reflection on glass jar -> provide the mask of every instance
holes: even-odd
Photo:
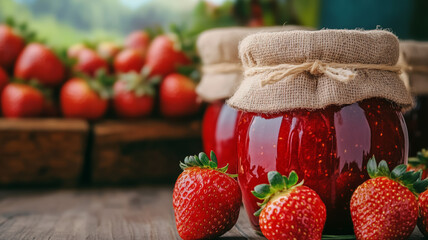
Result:
[[[399,107],[385,99],[373,98],[349,105],[329,107],[312,111],[298,109],[273,115],[250,113],[242,113],[238,126],[238,165],[239,183],[242,191],[244,204],[253,226],[258,229],[258,219],[252,215],[258,208],[257,204],[258,200],[251,193],[255,186],[266,182],[268,172],[274,170],[287,175],[291,170],[295,170],[306,185],[317,191],[327,207],[327,219],[325,232],[337,234],[344,233],[352,233],[352,223],[349,210],[349,204],[352,194],[356,187],[367,179],[366,164],[370,157],[375,156],[378,160],[385,159],[391,167],[407,162],[408,144],[407,129]]]
[[[237,138],[236,131],[239,115],[240,112],[230,107],[222,101],[216,101],[218,102],[211,103],[206,110],[203,120],[203,132],[202,134],[204,150],[208,155],[213,150],[218,158],[218,167],[223,167],[227,164],[229,164],[228,173],[234,174],[237,173],[237,151],[236,146]]]

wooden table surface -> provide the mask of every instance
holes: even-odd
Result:
[[[123,189],[88,189],[15,191],[7,190],[0,191],[0,240],[21,240],[34,239],[39,240],[88,239],[116,240],[139,239],[180,239],[176,230],[172,205],[172,187],[160,186],[156,187],[146,187]],[[234,228],[220,238],[222,239],[265,239],[255,234],[252,229],[244,210],[242,209],[238,222]],[[421,233],[416,230],[411,239],[423,239]]]

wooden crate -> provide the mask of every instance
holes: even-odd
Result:
[[[189,154],[197,154],[202,150],[201,133],[201,120],[181,121],[182,122],[154,119],[129,122],[123,121],[108,121],[95,124],[92,151],[92,180],[95,185],[112,184],[143,183],[166,182],[174,182],[181,171],[178,164]]]
[[[40,186],[44,185],[61,186],[73,186],[77,184],[80,179],[85,156],[89,126],[85,121],[79,120],[55,119],[0,119],[0,186]]]

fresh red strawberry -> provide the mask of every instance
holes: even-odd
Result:
[[[92,77],[95,76],[96,72],[99,70],[104,69],[104,71],[108,71],[109,67],[107,61],[99,56],[94,50],[90,49],[81,49],[77,57],[77,62],[74,66],[74,70],[80,72],[87,74]]]
[[[95,80],[94,79],[88,80],[80,78],[74,78],[67,81],[63,86],[60,93],[60,98],[61,108],[64,116],[70,118],[82,118],[92,120],[99,119],[106,113],[108,106],[108,99],[111,93],[109,87],[104,85],[102,77],[105,75],[100,74],[99,79]]]
[[[29,85],[16,83],[10,83],[3,89],[1,101],[3,114],[5,117],[12,118],[38,117],[42,114],[44,105],[45,99],[42,93],[37,89]]]
[[[15,77],[26,80],[30,80],[35,79],[40,83],[49,86],[54,86],[58,85],[62,82],[65,73],[65,69],[61,61],[50,49],[43,45],[39,43],[31,43],[25,47],[19,56],[16,62],[14,73]]]
[[[77,59],[77,58],[81,51],[85,49],[89,49],[85,44],[81,43],[76,43],[78,44],[71,45],[67,50],[67,57],[73,59]]]
[[[102,42],[98,44],[97,48],[97,52],[101,58],[108,60],[113,59],[121,50],[121,48],[116,44],[112,42]]]
[[[358,187],[352,195],[350,206],[352,219],[354,226],[354,231],[357,239],[361,240],[372,239],[396,240],[407,239],[411,234],[415,228],[418,216],[417,193],[421,191],[421,186],[428,184],[428,180],[420,181],[421,172],[406,172],[407,165],[403,164],[398,166],[391,171],[389,169],[386,161],[382,160],[378,166],[374,157],[369,160],[367,167],[368,174],[371,178]]]
[[[425,190],[424,192],[419,195],[418,203],[419,209],[419,215],[418,222],[417,224],[419,229],[423,234],[426,237],[428,237],[428,190]]]
[[[428,151],[424,149],[421,150],[421,151],[417,153],[417,157],[413,158],[409,158],[409,160],[407,166],[407,170],[410,171],[417,171],[422,170],[422,177],[420,178],[424,179],[428,177]]]
[[[146,52],[149,46],[150,42],[150,38],[149,34],[143,31],[134,31],[127,36],[125,40],[125,47],[128,48],[133,49],[137,49],[143,52],[144,53]]]
[[[146,64],[151,70],[151,74],[152,76],[156,75],[165,76],[175,71],[179,65],[187,65],[191,63],[190,59],[186,55],[185,53],[181,51],[177,40],[173,40],[173,36],[161,35],[154,39],[149,47],[146,58],[147,60]]]
[[[145,116],[149,115],[152,111],[154,106],[154,100],[155,90],[153,86],[153,82],[148,79],[147,73],[145,71],[141,74],[133,72],[126,74],[120,75],[119,80],[115,83],[113,88],[114,92],[114,97],[113,102],[115,111],[119,116],[127,118],[133,118]]]
[[[9,79],[6,72],[0,67],[0,95],[2,91],[7,84],[8,84],[9,80]]]
[[[238,219],[241,202],[241,193],[237,181],[227,174],[226,175],[227,167],[217,169],[217,160],[215,155],[212,151],[210,161],[205,153],[200,153],[199,156],[189,156],[184,159],[184,163],[180,163],[180,167],[184,170],[176,181],[173,193],[173,204],[177,229],[180,236],[183,240],[210,239],[215,238],[225,233],[233,227]]]
[[[196,85],[191,79],[183,75],[174,73],[169,75],[161,82],[160,87],[160,108],[162,115],[169,117],[179,117],[188,116],[194,114],[199,110],[201,103],[198,99],[197,95],[195,91]]]
[[[313,190],[303,185],[303,181],[299,183],[297,174],[293,171],[290,173],[288,178],[275,171],[270,171],[268,175],[269,184],[261,184],[256,186],[252,192],[255,197],[264,201],[259,204],[261,208],[253,214],[259,217],[259,222],[262,233],[268,240],[299,239],[321,239],[322,233],[326,219],[326,207],[317,193]]]
[[[132,49],[125,49],[122,51],[115,57],[114,62],[114,67],[116,72],[119,73],[124,73],[132,71],[136,72],[140,72],[141,71],[145,61],[144,56],[144,55],[140,50]]]
[[[6,72],[0,67],[0,110],[1,108],[1,94],[4,88],[5,88],[9,81],[9,79]]]
[[[24,48],[25,44],[24,40],[21,37],[14,33],[13,29],[6,25],[0,25],[0,67],[2,67],[6,69],[8,69],[12,67],[23,48]]]

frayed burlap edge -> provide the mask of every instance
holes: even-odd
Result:
[[[295,76],[290,76],[278,83],[260,88],[253,89],[251,84],[242,84],[231,98],[226,102],[232,107],[241,111],[271,114],[283,112],[298,109],[304,109],[311,110],[322,109],[331,105],[343,105],[352,104],[365,99],[378,97],[387,99],[392,101],[399,105],[403,110],[409,110],[412,106],[412,99],[407,92],[403,82],[396,73],[376,71],[377,70],[359,70],[357,76],[352,82],[346,83],[336,82],[332,87],[331,82],[332,80],[325,76],[316,77],[307,73],[303,73]],[[244,79],[257,85],[262,76],[253,76]],[[366,93],[352,98],[348,98],[354,91],[360,91]],[[376,78],[376,83],[368,79],[369,75]],[[320,89],[323,89],[329,93],[319,93]],[[329,97],[322,99],[316,97],[321,95]],[[329,85],[329,88],[323,88],[322,85]],[[256,102],[259,109],[253,108]],[[363,90],[359,90],[360,86],[365,88]],[[308,96],[302,99],[301,95]],[[281,105],[275,104],[282,101]],[[299,88],[302,91],[294,91]],[[315,92],[310,90],[315,88]],[[289,100],[294,98],[294,102]]]

